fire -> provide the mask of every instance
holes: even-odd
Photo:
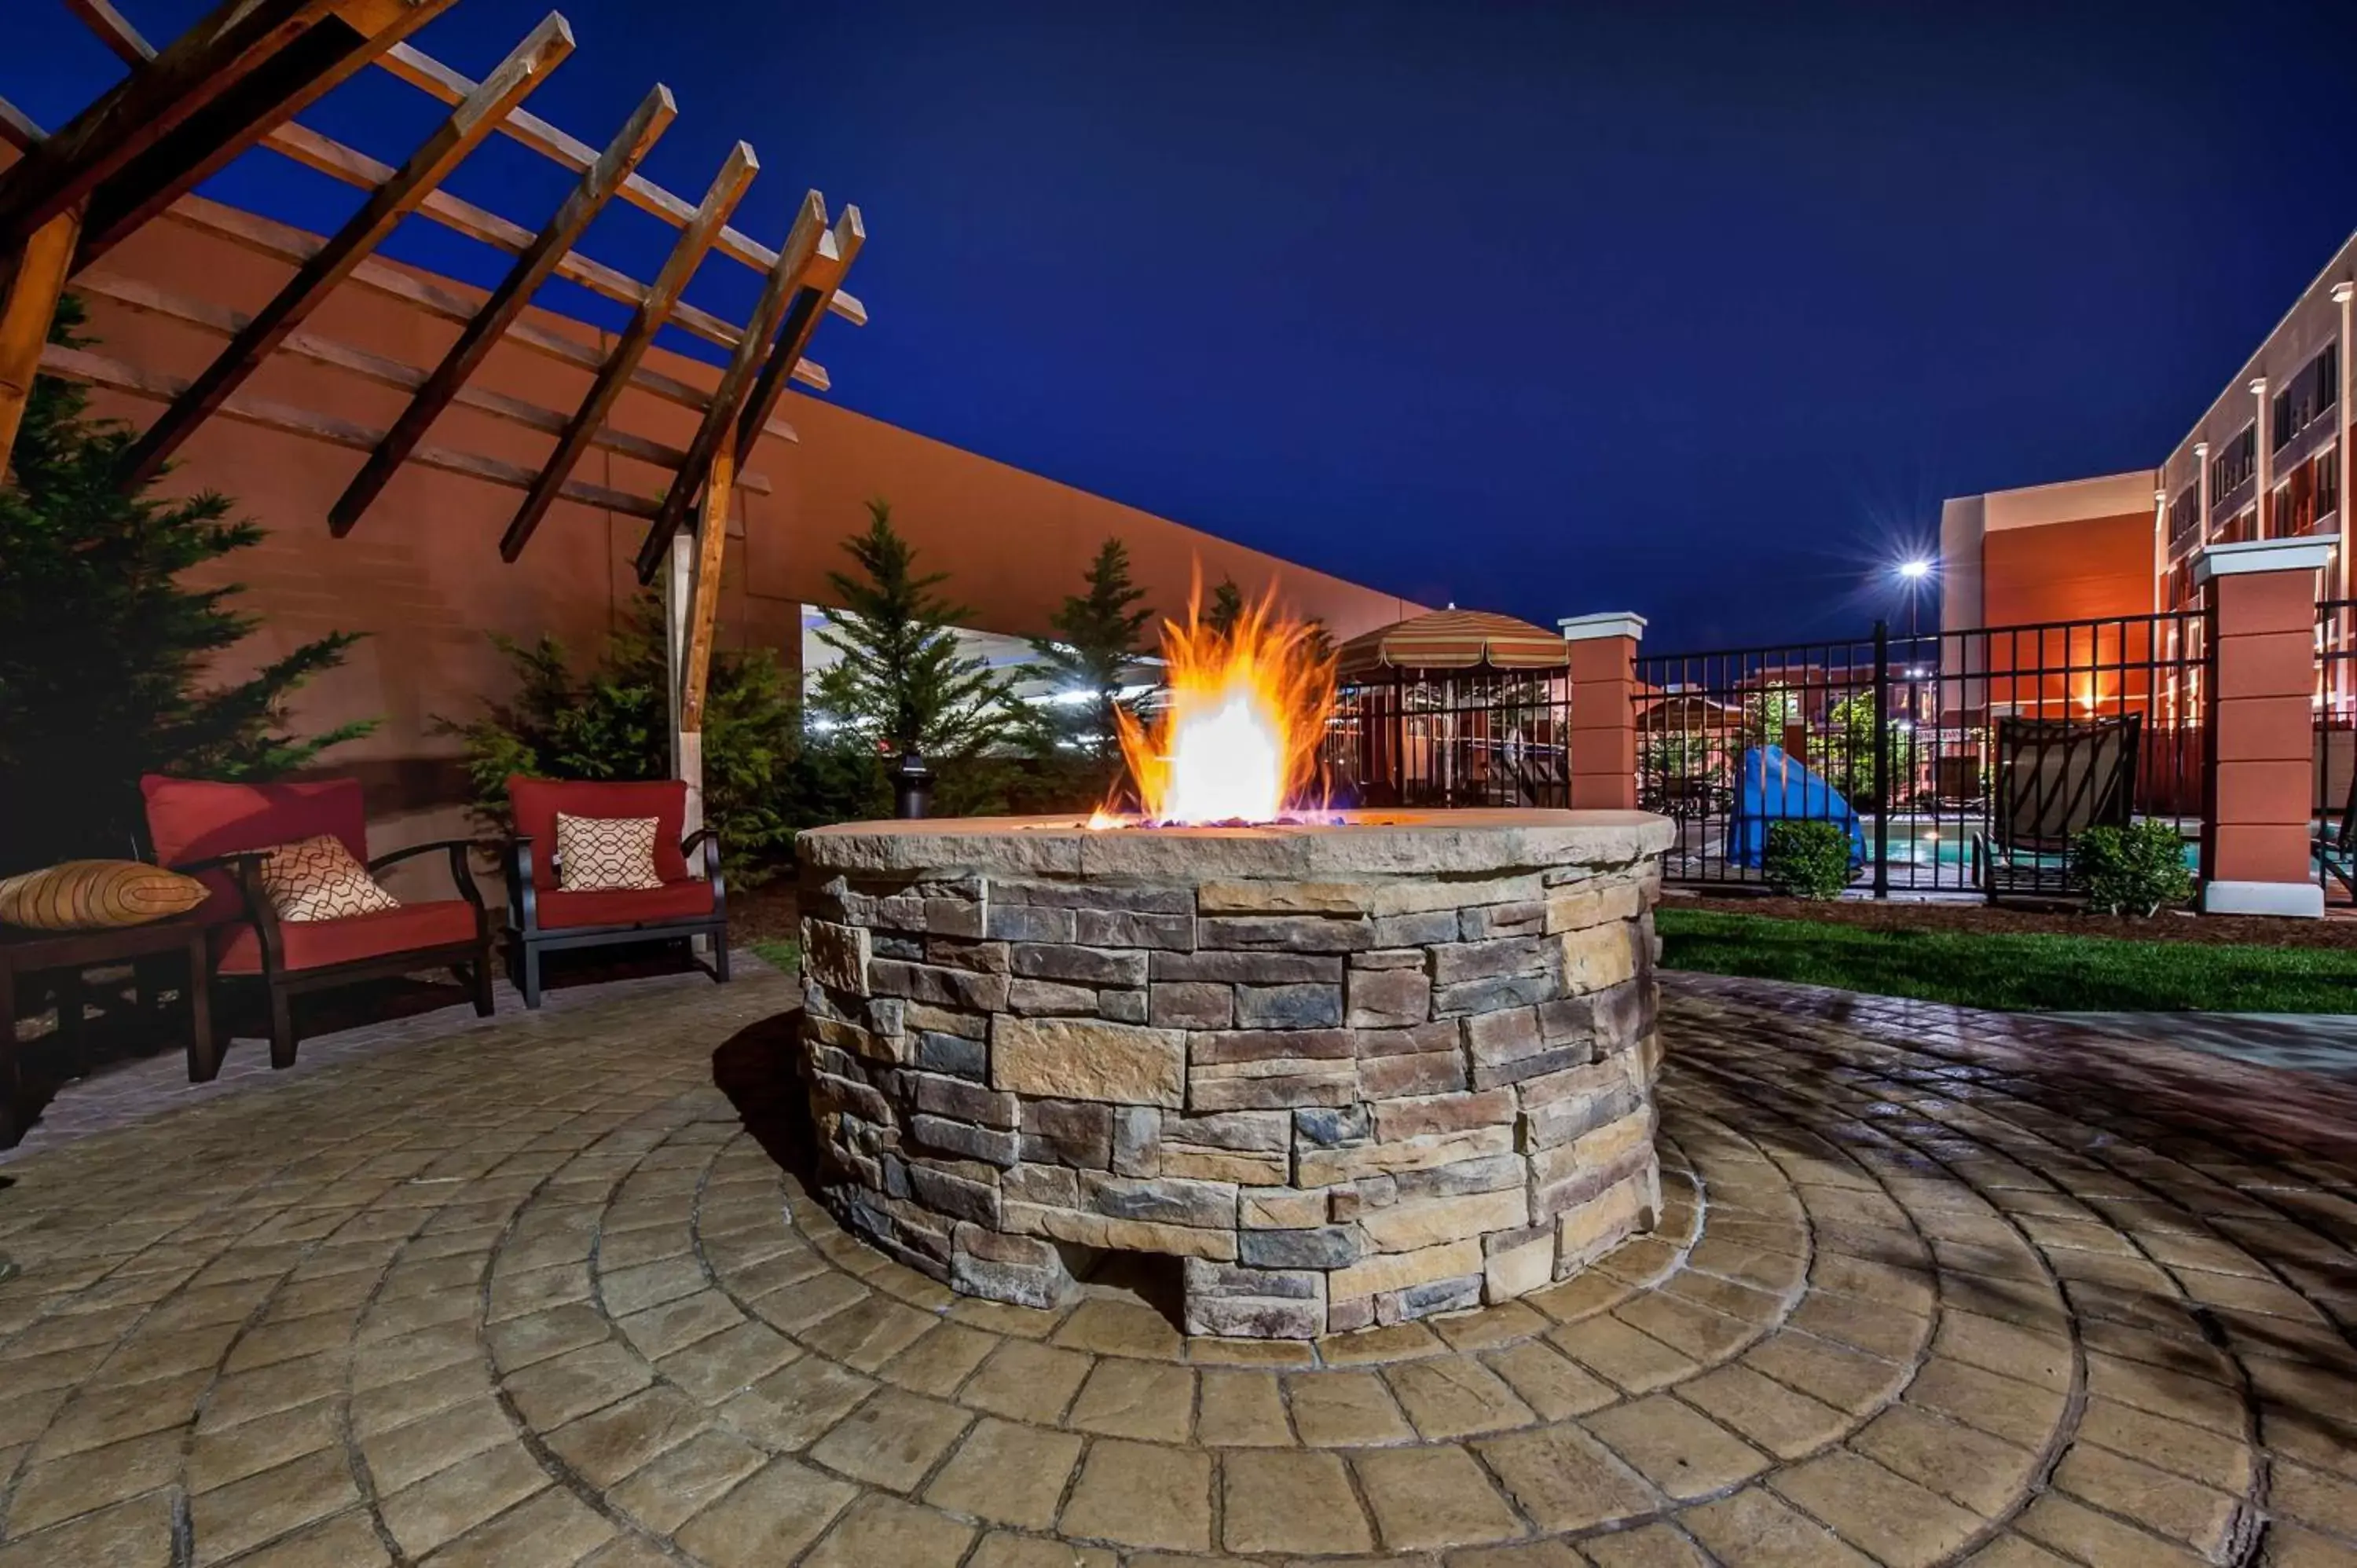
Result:
[[[1165,622],[1161,641],[1167,667],[1167,701],[1149,729],[1124,710],[1117,716],[1122,747],[1148,822],[1186,824],[1277,821],[1290,809],[1319,809],[1323,800],[1314,800],[1318,749],[1334,701],[1334,671],[1310,624],[1279,618],[1273,593],[1245,608],[1227,633],[1202,622],[1199,604],[1190,604],[1186,625]],[[1091,825],[1114,825],[1102,811]]]

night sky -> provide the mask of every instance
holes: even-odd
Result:
[[[1530,616],[1637,609],[1659,651],[1857,629],[1894,598],[1880,567],[1934,538],[1943,497],[2150,466],[2161,459],[2357,222],[2357,5],[991,5],[725,0],[573,0],[578,49],[527,106],[599,145],[658,78],[683,109],[647,171],[693,200],[738,135],[764,158],[737,226],[775,243],[802,188],[862,205],[870,240],[850,282],[874,313],[864,331],[830,322],[813,346],[844,403],[920,432],[1389,591]],[[52,129],[121,70],[53,0],[12,0],[0,92]],[[306,120],[394,163],[445,111],[381,71],[365,73]],[[316,229],[349,213],[359,193],[256,152],[209,192]],[[535,227],[573,177],[496,138],[450,188]],[[418,41],[479,77],[544,14],[531,0],[464,0]],[[671,231],[618,202],[589,233],[588,253],[650,277]],[[390,252],[487,285],[506,259],[413,219]],[[741,318],[757,277],[716,259],[688,297]],[[166,39],[204,9],[201,0],[121,0],[150,38]],[[609,322],[618,309],[558,283],[543,302]]]

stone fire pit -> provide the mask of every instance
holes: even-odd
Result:
[[[1652,1221],[1659,1202],[1652,1088],[1658,1061],[1651,916],[1669,822],[1636,812],[1482,811],[1364,813],[1335,825],[1089,831],[1071,820],[984,819],[841,825],[802,835],[806,1077],[819,1133],[820,1194],[845,1223],[892,1255],[969,1294],[1038,1305],[1058,1301],[1103,1251],[1182,1258],[1189,1333],[1299,1338],[1508,1299],[1565,1276]]]

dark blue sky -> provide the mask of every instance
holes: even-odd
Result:
[[[1534,617],[1627,607],[1653,617],[1656,650],[1851,629],[1888,601],[1872,570],[1933,532],[1943,496],[2152,465],[2164,455],[2357,221],[2357,5],[965,5],[749,0],[580,0],[565,6],[581,45],[530,107],[599,144],[657,78],[673,85],[683,111],[649,172],[693,199],[737,135],[765,160],[737,224],[773,242],[804,187],[862,204],[871,239],[853,277],[874,324],[824,328],[813,350],[848,406],[1383,589]],[[53,127],[118,69],[51,0],[14,0],[0,91]],[[371,71],[310,119],[393,163],[440,113],[425,96]],[[349,212],[358,194],[259,153],[217,181],[214,194],[317,227]],[[535,224],[567,184],[554,166],[497,140],[451,182],[457,191]],[[544,14],[527,0],[462,0],[420,43],[479,76]],[[668,231],[618,205],[585,248],[647,277]],[[393,252],[486,283],[503,259],[413,220]],[[713,261],[689,297],[741,314],[754,274]],[[123,0],[153,38],[202,11],[200,0]],[[611,309],[559,284],[547,302],[607,319]]]

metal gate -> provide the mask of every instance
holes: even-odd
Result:
[[[2203,722],[2209,650],[2202,612],[2193,611],[1895,636],[1883,623],[1857,639],[1641,657],[1637,672],[1639,805],[1672,817],[1680,830],[1664,868],[1671,880],[1706,886],[1760,885],[1766,836],[1776,820],[1834,821],[1851,837],[1855,893],[2039,897],[2072,897],[2071,840],[2090,825],[2159,819],[2181,829],[2191,865],[2206,792]]]

